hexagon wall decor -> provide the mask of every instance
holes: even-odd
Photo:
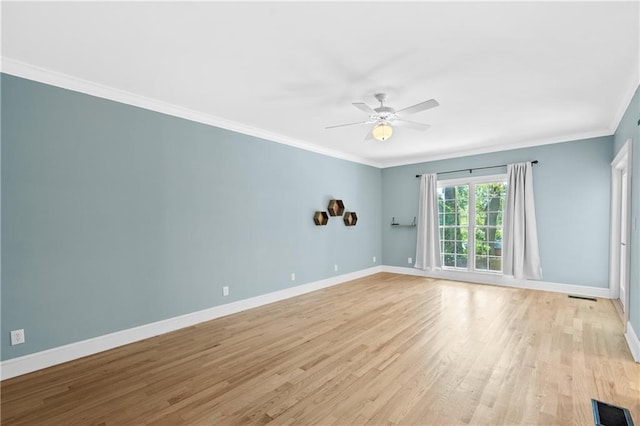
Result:
[[[315,224],[319,226],[323,226],[327,224],[328,222],[328,216],[326,212],[322,211],[316,211],[314,215],[314,220]]]
[[[344,214],[344,218],[343,218],[345,226],[355,226],[357,222],[357,216],[355,212],[348,212]]]
[[[344,211],[344,205],[342,200],[331,199],[329,203],[327,209],[330,215],[333,216],[342,216],[342,215]]]

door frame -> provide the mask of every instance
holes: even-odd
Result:
[[[610,296],[613,299],[618,299],[620,295],[620,263],[623,255],[626,259],[626,264],[627,272],[625,275],[625,283],[626,295],[623,308],[624,314],[624,323],[625,331],[628,321],[629,299],[630,240],[631,230],[631,164],[632,166],[631,155],[632,140],[628,139],[619,151],[611,163],[611,217],[610,250],[609,284]],[[626,216],[627,244],[621,247],[622,206],[622,197],[626,197],[626,202],[627,212]],[[626,171],[626,193],[622,195],[622,176]]]

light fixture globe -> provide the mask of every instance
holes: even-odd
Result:
[[[393,128],[389,123],[383,122],[378,124],[373,128],[372,133],[373,138],[379,141],[385,141],[391,137],[393,133]]]

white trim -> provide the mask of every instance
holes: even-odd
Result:
[[[611,163],[611,202],[610,209],[611,213],[610,234],[609,288],[611,297],[615,299],[619,298],[620,284],[620,250],[618,250],[621,244],[620,229],[621,231],[621,213],[620,209],[622,204],[621,197],[626,197],[627,203],[627,244],[625,253],[627,269],[625,286],[627,292],[623,307],[624,317],[624,323],[627,323],[629,310],[629,306],[630,266],[631,207],[632,169],[632,143],[631,139],[627,139],[625,143],[618,152]],[[627,189],[626,194],[621,194],[623,186],[620,171],[625,171],[627,175],[626,187]]]
[[[467,243],[469,247],[475,247],[476,241],[475,237],[476,217],[476,186],[485,183],[493,183],[500,182],[506,185],[508,180],[506,172],[502,174],[498,174],[482,176],[469,176],[438,181],[438,188],[442,188],[451,186],[464,185],[468,186],[468,222],[467,227],[468,239]],[[477,258],[471,258],[466,268],[459,268],[460,272],[478,273],[476,266]],[[450,271],[450,268],[443,267],[442,271]],[[485,273],[481,272],[481,274],[494,273],[492,270]]]
[[[637,335],[630,322],[627,322],[626,326],[626,330],[624,335],[633,358],[637,363],[640,363],[640,340]]]
[[[240,123],[147,97],[36,66],[12,58],[1,56],[0,61],[0,71],[4,73],[90,95],[201,123],[272,141],[335,158],[380,168],[384,168],[429,162],[446,159],[518,149],[612,135],[616,131],[605,128],[587,132],[566,134],[558,137],[535,139],[520,142],[466,149],[437,155],[427,153],[403,158],[372,160],[329,149],[310,143]]]
[[[378,163],[364,158],[343,153],[262,129],[247,125],[180,106],[115,88],[36,66],[7,57],[1,57],[1,69],[3,73],[94,96],[161,113],[225,129],[275,142],[331,157],[376,167],[380,167]]]
[[[619,267],[615,267],[619,264],[619,251],[615,248],[619,246],[620,226],[620,216],[618,211],[620,204],[620,177],[613,166],[611,169],[611,194],[610,209],[611,213],[610,226],[610,247],[609,254],[610,258],[609,263],[609,286],[612,299],[619,299],[619,287],[618,283],[619,277]]]
[[[624,97],[621,102],[617,111],[609,127],[611,134],[615,133],[629,106],[630,105],[634,95],[640,84],[640,73],[636,75],[631,77],[628,83],[629,88],[627,90]]]
[[[603,298],[609,298],[609,289],[602,287],[595,287],[530,280],[520,280],[502,275],[477,273],[464,271],[424,271],[412,268],[398,267],[383,265],[381,270],[384,272],[433,278],[467,282],[528,289],[563,293],[581,296]]]
[[[440,154],[420,154],[398,159],[391,158],[386,160],[378,160],[378,168],[387,168],[414,164],[427,163],[447,159],[458,158],[483,154],[507,151],[512,150],[574,141],[607,136],[614,134],[607,128],[602,128],[594,131],[566,134],[561,136],[555,137],[535,139],[514,143],[489,146],[484,146],[477,148],[464,149],[459,151]]]
[[[380,266],[370,268],[340,275],[250,298],[171,318],[89,339],[4,361],[0,363],[0,378],[4,380],[107,350],[194,325],[200,323],[297,296],[340,284],[377,273],[383,271]]]
[[[403,275],[419,276],[426,277],[427,272],[418,269],[405,267],[401,267],[386,265],[381,265],[382,272],[398,274]]]

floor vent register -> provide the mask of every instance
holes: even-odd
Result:
[[[592,399],[592,404],[595,426],[633,426],[634,424],[632,420],[631,415],[628,409]]]

